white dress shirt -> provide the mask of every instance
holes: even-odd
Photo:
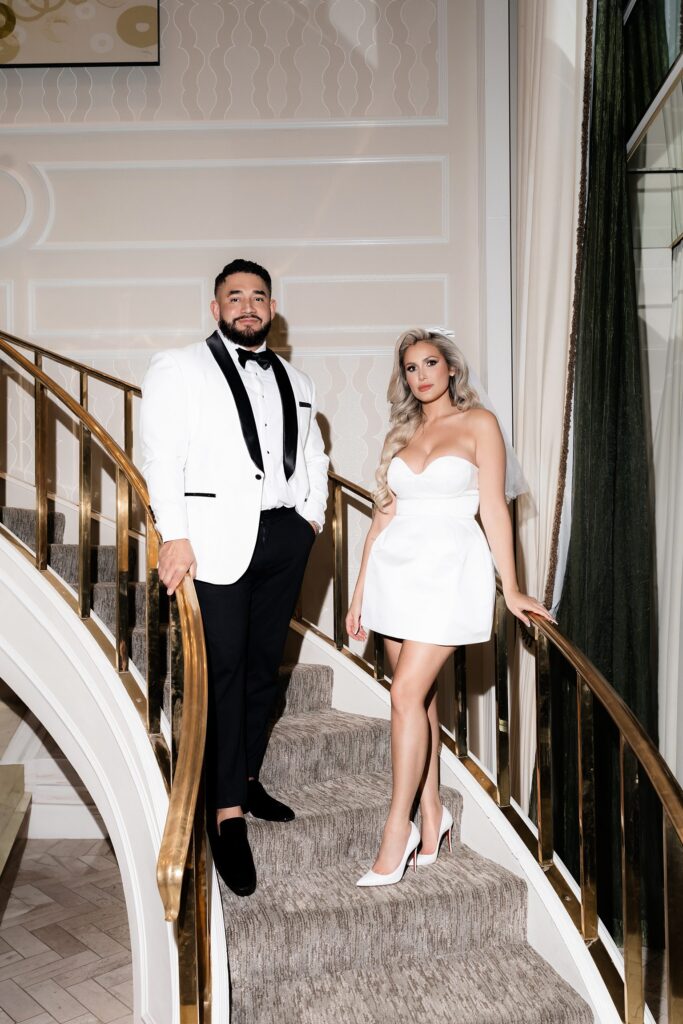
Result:
[[[261,510],[282,507],[295,507],[295,496],[285,474],[283,462],[283,417],[282,402],[274,371],[270,368],[264,369],[252,360],[242,367],[238,359],[239,346],[231,342],[219,331],[229,353],[234,362],[246,389],[254,415],[263,462],[264,478]],[[257,354],[266,350],[266,342],[257,349],[247,349]]]

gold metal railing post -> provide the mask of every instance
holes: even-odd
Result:
[[[44,385],[36,378],[35,383],[34,414],[35,422],[35,463],[36,519],[35,562],[38,570],[46,570],[48,561],[48,510],[47,487],[47,425],[48,414],[47,393]],[[42,355],[35,354],[35,364],[38,369],[42,369]]]
[[[150,734],[157,735],[161,732],[161,715],[164,681],[162,677],[160,662],[160,590],[158,570],[159,542],[151,514],[147,513],[146,520],[146,600],[145,617],[147,672],[147,727]]]
[[[177,598],[173,597],[169,601],[169,633],[168,646],[170,663],[169,667],[170,685],[171,760],[171,780],[174,776],[180,744],[180,738],[182,723],[184,687],[184,665],[180,616],[180,611]]]
[[[468,755],[467,704],[466,648],[461,646],[456,648],[453,657],[455,692],[455,709],[456,713],[455,730],[455,752],[457,756],[463,758]]]
[[[597,914],[595,780],[593,713],[593,693],[581,674],[577,672],[578,763],[579,835],[581,903],[581,924],[584,940],[590,942],[597,938],[598,919]]]
[[[639,782],[639,766],[636,756],[622,735],[620,735],[620,795],[622,895],[623,917],[625,1024],[642,1024],[644,1017],[644,1003],[640,893]]]
[[[82,421],[79,430],[79,554],[78,567],[79,612],[83,619],[90,616],[91,568],[92,475],[92,456],[91,433]],[[84,409],[88,409],[88,375],[81,371],[80,376],[80,403]]]
[[[116,580],[117,584],[116,617],[117,669],[121,671],[127,671],[129,658],[128,643],[129,619],[128,610],[129,566],[129,536],[130,488],[127,480],[121,469],[117,467],[116,476],[116,555],[117,565]]]
[[[125,388],[124,393],[124,450],[129,460],[133,461],[133,402],[134,394],[131,388]]]
[[[668,1024],[683,1024],[683,915],[681,911],[681,900],[683,892],[683,847],[668,817],[665,812],[663,816],[664,840],[664,858],[665,932]]]
[[[373,666],[375,679],[379,680],[383,680],[385,675],[384,648],[384,641],[382,636],[377,634],[373,634],[373,657],[374,661]]]
[[[192,832],[184,874],[181,901],[177,922],[177,933],[179,976],[180,1014],[180,1024],[202,1024],[202,1019],[199,996],[198,975],[197,910],[196,899],[197,870],[196,855],[196,834]]]
[[[203,785],[200,786],[196,804],[194,830],[195,854],[197,870],[196,879],[196,916],[198,993],[200,1005],[203,1011],[201,1024],[211,1024],[212,999],[211,994],[210,925],[209,897],[207,867],[206,805]]]
[[[508,619],[506,602],[501,592],[496,591],[495,607],[494,640],[496,713],[497,721],[496,739],[497,753],[497,785],[499,806],[506,807],[510,805],[509,733],[508,659],[507,636]]]
[[[551,754],[551,684],[548,640],[540,630],[536,628],[536,715],[537,737],[536,769],[538,820],[538,858],[542,867],[548,868],[553,861],[552,777]]]
[[[342,650],[344,641],[343,580],[342,582],[344,537],[343,522],[343,497],[341,484],[333,480],[333,543],[334,565],[333,593],[334,640],[337,650]]]
[[[126,388],[123,393],[124,405],[123,411],[124,427],[124,450],[129,460],[133,463],[133,403],[134,393],[130,388]],[[132,524],[132,516],[133,512],[132,503],[132,492],[129,486],[131,500],[129,504],[129,528]]]

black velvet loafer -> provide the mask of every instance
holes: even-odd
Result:
[[[248,839],[246,821],[242,816],[223,820],[219,827],[219,831],[211,830],[209,834],[214,862],[217,872],[228,887],[238,896],[249,896],[256,890],[256,872],[253,858]]]
[[[243,809],[250,812],[254,817],[275,822],[288,822],[294,820],[295,814],[291,808],[269,795],[258,779],[248,780],[248,787],[247,806]]]

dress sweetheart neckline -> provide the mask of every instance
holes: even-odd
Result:
[[[445,459],[455,459],[464,462],[468,465],[478,470],[478,467],[471,461],[461,456],[451,454],[436,457],[426,464],[421,471],[417,472],[412,469],[399,455],[394,456],[393,458],[402,463],[413,476],[422,476],[430,466],[439,461]]]

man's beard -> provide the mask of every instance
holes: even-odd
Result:
[[[266,339],[271,328],[272,320],[255,329],[239,330],[235,326],[227,324],[225,320],[221,318],[218,322],[218,326],[220,330],[227,339],[237,345],[248,348],[257,348],[261,346]]]

